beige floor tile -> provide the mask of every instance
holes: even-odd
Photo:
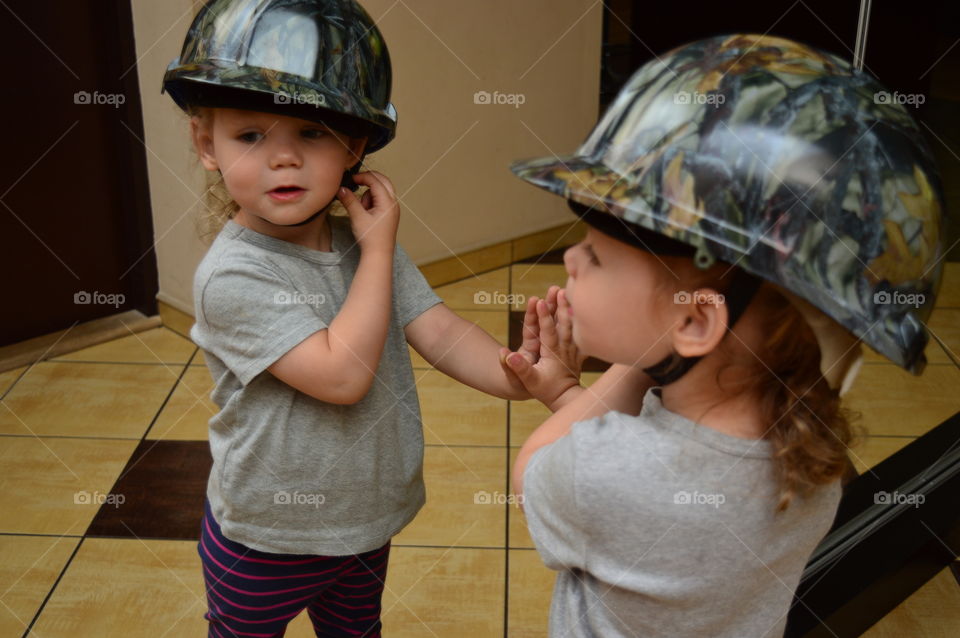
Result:
[[[550,604],[556,573],[545,567],[536,551],[522,550],[510,550],[509,555],[509,583],[508,628],[507,635],[511,638],[546,638]]]
[[[518,507],[511,507],[508,515],[508,519],[509,548],[534,548],[535,546],[529,534],[526,519],[523,511]],[[511,478],[514,465],[520,448],[515,447],[510,450],[510,466]]]
[[[219,408],[210,400],[209,396],[214,384],[209,371],[205,366],[189,366],[148,434],[146,439],[189,440],[208,440],[208,420],[219,412]]]
[[[503,550],[448,548],[417,548],[399,547],[392,550],[383,603],[384,634],[394,638],[416,638],[460,636],[474,638],[499,638],[503,633],[505,563]]]
[[[34,629],[35,636],[46,638],[68,637],[73,638],[119,636],[126,638],[171,636],[206,636],[206,622],[202,619],[206,606],[201,565],[194,541],[165,541],[129,539],[86,539],[49,600]]]
[[[511,266],[511,290],[517,297],[519,304],[513,309],[525,309],[525,300],[532,296],[544,297],[551,285],[564,286],[567,280],[567,274],[563,264],[529,264],[521,263]]]
[[[927,324],[930,331],[944,343],[954,357],[960,360],[960,309],[937,308],[933,312]],[[953,364],[949,356],[935,338],[932,335],[925,350],[925,354],[929,363],[946,364]],[[870,347],[864,347],[864,362],[889,363],[886,358],[876,353]]]
[[[464,385],[435,370],[416,370],[415,374],[424,426],[425,443],[452,445],[506,445],[506,431],[507,402]]]
[[[0,635],[7,636],[22,636],[68,560],[80,539],[67,537],[0,536],[0,583],[4,583],[0,596]]]
[[[916,436],[922,435],[960,410],[960,370],[951,365],[929,365],[920,377],[913,376],[892,364],[866,364],[845,399],[846,406],[863,416],[857,423],[873,434]]]
[[[543,404],[535,400],[526,401],[510,401],[510,446],[522,446],[533,431],[552,414]],[[588,388],[603,374],[598,372],[589,372],[581,374],[581,384]]]
[[[181,368],[158,365],[57,362],[41,362],[31,368],[3,400],[4,408],[0,408],[0,433],[21,434],[140,438],[173,387]]]
[[[26,368],[26,366],[23,366],[0,373],[0,396],[3,396],[17,380]]]
[[[166,328],[160,327],[123,337],[57,357],[53,360],[89,361],[139,363],[186,363],[196,349],[195,344]]]
[[[432,447],[425,448],[424,474],[427,490],[427,503],[411,524],[394,538],[396,544],[414,545],[503,547],[505,542],[506,507],[502,500],[506,483],[506,450],[502,448]]]
[[[960,627],[960,587],[949,568],[945,568],[933,579],[927,583],[866,632],[862,634],[863,638],[955,638]]]
[[[435,291],[452,310],[504,310],[508,308],[509,278],[509,268],[500,268],[458,282],[437,287]]]
[[[946,262],[943,280],[935,303],[935,307],[948,308],[960,308],[960,262]]]
[[[875,466],[915,440],[915,437],[869,436],[860,444],[852,448],[850,457],[859,473],[863,474],[870,468]]]
[[[456,310],[455,312],[465,319],[476,324],[483,329],[502,345],[506,346],[508,342],[508,315],[507,311],[487,310]],[[413,368],[428,368],[431,366],[410,346],[409,349]]]
[[[14,514],[0,517],[0,531],[12,533],[56,534],[82,535],[93,518],[137,445],[134,440],[69,439],[21,437],[0,437],[0,472],[3,488],[0,492],[0,511]]]

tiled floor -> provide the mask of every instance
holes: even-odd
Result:
[[[183,336],[167,328],[158,328],[0,375],[0,513],[0,636],[76,637],[205,636],[203,584],[195,544],[209,464],[206,423],[216,410],[208,398],[211,382],[202,354]],[[427,444],[424,461],[429,501],[418,518],[395,538],[384,604],[385,634],[392,637],[450,636],[519,638],[544,636],[553,575],[539,563],[519,510],[510,506],[475,504],[476,493],[507,494],[509,468],[519,446],[547,412],[535,403],[508,403],[457,384],[414,357]],[[849,402],[875,436],[854,451],[855,464],[863,472],[960,408],[960,372],[934,343],[927,354],[932,364],[919,380],[872,356]],[[555,256],[538,263],[519,263],[436,289],[447,303],[503,341],[516,343],[519,314],[506,295],[542,294],[550,283],[564,283],[563,271]],[[945,570],[866,634],[874,638],[889,636],[933,637],[953,635],[960,623],[960,588],[950,570]],[[960,351],[960,264],[952,264],[931,327],[955,354]],[[308,620],[302,615],[291,624],[287,636],[312,636]],[[584,378],[588,384],[597,378],[603,366],[591,361]]]

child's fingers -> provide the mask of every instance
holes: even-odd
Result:
[[[557,295],[557,311],[554,315],[556,319],[558,337],[560,344],[570,344],[572,341],[572,321],[569,309],[570,308],[566,298],[565,291],[561,289]]]
[[[548,309],[551,315],[556,313],[557,305],[557,299],[560,288],[559,286],[554,285],[549,287],[545,300],[547,304]]]
[[[396,198],[394,187],[390,179],[384,175],[375,171],[367,171],[354,174],[354,181],[359,184],[368,186],[375,200],[379,195],[383,197],[388,197],[394,201]]]
[[[555,352],[558,344],[558,339],[554,317],[549,311],[546,302],[541,300],[537,305],[537,309],[539,324],[540,339],[542,347],[552,352]]]
[[[366,209],[361,202],[352,191],[344,187],[341,187],[338,192],[337,197],[351,216],[355,216],[366,212]]]
[[[529,353],[532,355],[538,355],[540,350],[539,335],[539,321],[536,310],[536,306],[538,301],[538,297],[532,297],[528,302],[523,321],[521,350]]]
[[[369,210],[373,204],[373,197],[369,189],[361,196],[361,203],[365,209]]]

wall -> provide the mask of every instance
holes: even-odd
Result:
[[[394,102],[400,115],[397,139],[368,160],[372,167],[392,177],[404,208],[398,239],[416,263],[420,264],[571,221],[571,216],[557,198],[519,181],[507,169],[513,159],[572,152],[597,120],[602,3],[588,0],[483,0],[366,0],[362,2],[385,36],[394,64]],[[197,3],[187,0],[132,0],[160,281],[160,300],[192,313],[192,274],[206,247],[198,238],[194,221],[202,206],[203,174],[188,145],[186,118],[159,89],[166,65],[177,56]],[[479,91],[522,105],[476,103],[475,94]]]

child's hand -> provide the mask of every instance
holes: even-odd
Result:
[[[553,285],[548,292],[546,299],[533,299],[528,307],[524,322],[524,347],[515,354],[505,349],[501,351],[501,357],[507,367],[516,374],[532,396],[554,411],[559,407],[558,400],[571,388],[579,386],[580,368],[586,357],[580,354],[572,339],[572,327],[569,309],[563,290]],[[531,361],[530,352],[523,350],[532,344],[532,335],[528,343],[527,325],[536,324],[536,338],[539,342],[539,358]]]
[[[369,187],[360,200],[348,189],[341,187],[337,196],[348,212],[351,222],[351,227],[362,252],[373,250],[388,250],[392,252],[395,244],[400,212],[393,184],[387,177],[379,173],[370,171],[359,173],[353,177],[357,183]]]

